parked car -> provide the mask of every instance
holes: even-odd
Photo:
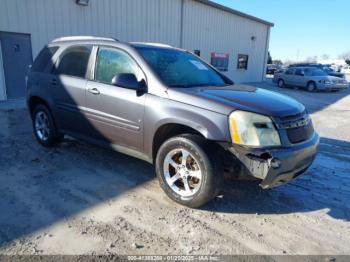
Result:
[[[315,67],[291,67],[285,71],[281,73],[275,74],[273,81],[281,88],[288,86],[292,86],[301,87],[306,89],[311,92],[318,90],[323,90],[330,91],[346,89],[350,85],[345,79],[328,75],[325,71]]]
[[[317,64],[309,63],[297,63],[299,64],[295,64],[289,65],[289,68],[296,67],[311,67],[318,68],[326,72],[328,75],[343,78],[345,78],[345,75],[343,73],[334,71],[331,67],[330,65]]]
[[[248,86],[235,84],[209,64],[189,52],[165,45],[141,43],[124,43],[111,39],[87,37],[69,37],[55,40],[43,49],[35,61],[27,77],[27,103],[32,118],[35,137],[42,146],[49,147],[57,145],[66,134],[95,144],[112,148],[120,152],[145,160],[155,165],[155,170],[161,186],[169,197],[179,203],[192,207],[199,207],[217,195],[221,189],[224,171],[237,176],[250,176],[261,180],[261,188],[271,188],[287,182],[304,173],[314,160],[319,142],[319,136],[314,130],[311,120],[304,106],[291,98],[269,91]]]
[[[274,75],[275,71],[276,71],[278,70],[278,66],[274,64],[268,64],[266,70],[266,74],[273,75]]]
[[[348,66],[343,66],[341,69],[341,73],[346,74],[350,74],[350,65],[346,65]]]

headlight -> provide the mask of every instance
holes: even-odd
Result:
[[[229,117],[229,123],[231,138],[233,143],[243,145],[255,147],[277,146],[281,145],[280,137],[272,121],[269,117],[249,112],[241,111],[234,111]]]
[[[333,83],[329,80],[324,80],[324,84],[329,85]]]

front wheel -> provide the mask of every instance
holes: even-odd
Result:
[[[285,83],[283,79],[279,79],[278,82],[278,86],[279,88],[283,88],[285,85]]]
[[[316,84],[313,82],[309,82],[307,85],[307,90],[310,92],[312,92],[316,90]]]
[[[215,197],[221,189],[223,176],[222,166],[215,150],[212,147],[204,138],[196,135],[185,135],[172,138],[166,141],[159,150],[156,159],[156,173],[161,186],[167,195],[176,202],[186,206],[194,208],[199,207],[206,203]]]

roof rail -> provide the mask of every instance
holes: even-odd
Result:
[[[69,41],[89,40],[95,40],[114,41],[118,41],[117,39],[111,38],[100,37],[90,36],[66,36],[68,37],[63,37],[57,38],[52,41],[52,43],[56,42]]]
[[[136,44],[142,45],[146,45],[160,47],[172,47],[171,45],[160,43],[144,42],[131,42],[131,44],[135,44],[138,45]]]

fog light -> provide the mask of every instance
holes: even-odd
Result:
[[[280,167],[281,165],[281,161],[279,159],[275,158],[274,157],[271,161],[271,167],[275,169],[281,168]]]

